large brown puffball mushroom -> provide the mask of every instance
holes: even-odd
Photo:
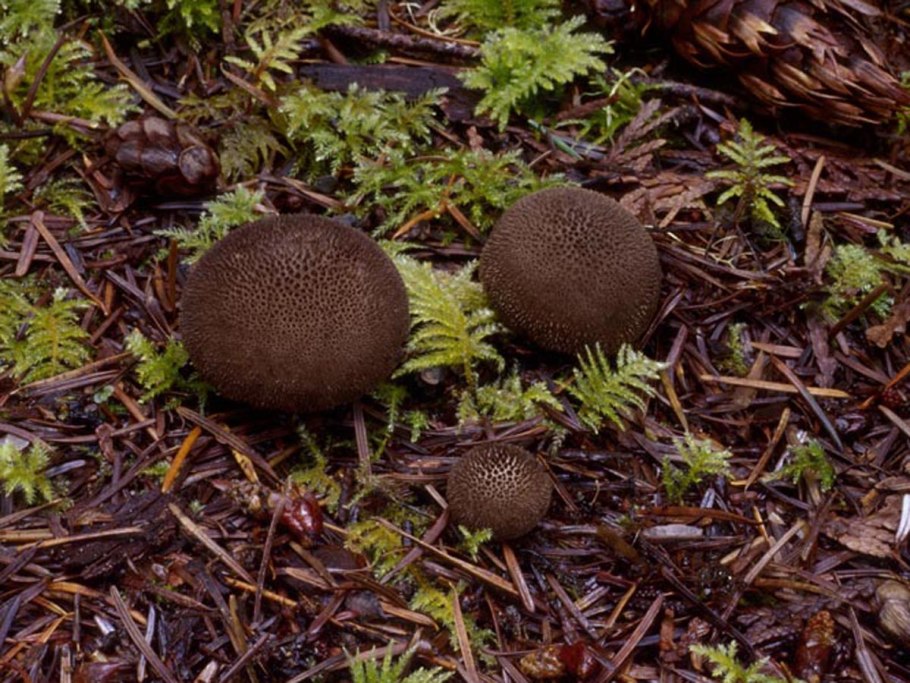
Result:
[[[405,287],[392,261],[368,235],[335,221],[314,215],[300,214],[266,218],[234,230],[207,252],[191,271],[182,299],[181,327],[187,351],[205,380],[226,397],[264,408],[292,411],[317,411],[350,402],[387,378],[398,363],[409,328],[408,302]]]
[[[623,343],[634,343],[643,335],[656,311],[659,300],[661,272],[655,245],[641,224],[615,201],[594,191],[577,188],[551,188],[524,197],[504,213],[492,231],[480,257],[480,278],[492,305],[507,325],[545,349],[575,354],[598,341],[607,353],[615,353]]]
[[[472,529],[491,528],[495,540],[508,540],[522,536],[534,528],[547,511],[551,500],[552,484],[545,470],[531,453],[518,446],[506,444],[489,444],[475,447],[462,456],[452,468],[448,477],[447,498],[452,521]]]

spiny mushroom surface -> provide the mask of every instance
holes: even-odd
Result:
[[[579,188],[551,188],[526,196],[507,210],[495,226],[480,257],[480,278],[491,303],[507,325],[546,349],[574,354],[599,341],[607,353],[615,353],[623,343],[635,343],[647,329],[659,302],[661,271],[655,245],[641,224],[615,201],[596,192]]]
[[[453,466],[448,476],[447,497],[451,516],[454,522],[472,529],[491,528],[495,540],[508,540],[522,536],[534,528],[547,511],[551,500],[552,484],[545,470],[531,453],[518,446],[506,444],[487,444],[471,449]]]
[[[368,236],[333,220],[313,215],[299,214],[261,219],[231,232],[204,255],[191,272],[182,299],[181,327],[187,351],[204,378],[226,397],[264,408],[292,411],[318,411],[352,401],[388,377],[398,363],[409,328],[408,302],[404,285],[392,261]]]

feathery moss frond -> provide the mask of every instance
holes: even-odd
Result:
[[[722,645],[713,646],[699,645],[690,646],[691,652],[705,658],[713,665],[712,676],[724,683],[784,683],[784,679],[764,674],[760,671],[768,661],[764,658],[756,661],[747,668],[736,659],[737,645],[735,641],[731,641],[726,647]]]
[[[16,42],[31,34],[40,31],[45,31],[53,27],[54,19],[60,11],[60,0],[6,0],[3,4],[3,11],[0,15],[0,49],[11,42]]]
[[[43,306],[38,306],[33,303],[38,297],[38,290],[28,281],[0,280],[0,364],[12,365],[13,374],[25,383],[36,381],[82,365],[90,355],[84,343],[89,335],[79,326],[77,312],[87,305],[81,300],[67,300],[67,289],[57,289],[50,302]]]
[[[263,216],[257,210],[263,196],[260,191],[251,191],[245,187],[241,186],[232,192],[221,195],[216,199],[205,204],[206,212],[199,221],[195,229],[173,228],[157,231],[156,234],[173,238],[179,247],[190,252],[185,258],[186,262],[191,264],[195,262],[216,242],[221,239],[233,228],[257,219]]]
[[[50,455],[43,443],[35,442],[26,449],[20,451],[10,440],[0,441],[0,482],[6,495],[10,496],[18,491],[22,493],[26,504],[31,505],[38,500],[49,501],[54,497],[53,486],[44,472],[48,465]]]
[[[643,398],[657,395],[649,381],[658,379],[660,371],[666,367],[664,363],[650,359],[628,345],[623,345],[618,352],[614,369],[598,343],[594,348],[588,347],[578,357],[579,367],[573,371],[573,382],[567,389],[581,404],[578,414],[581,422],[596,433],[607,420],[620,429],[625,428],[620,414],[632,407],[643,409],[645,404]]]
[[[402,157],[361,162],[354,168],[354,182],[357,188],[350,204],[362,204],[365,210],[378,205],[384,209],[386,218],[375,232],[380,235],[405,224],[416,216],[432,213],[439,217],[445,213],[447,204],[455,207],[468,217],[481,232],[486,232],[501,212],[527,194],[549,187],[567,184],[562,176],[538,177],[521,159],[517,152],[494,154],[486,150],[460,150],[446,149],[442,154],[414,159]]]
[[[707,439],[698,439],[688,432],[683,440],[677,440],[676,445],[682,460],[684,470],[672,465],[669,458],[665,458],[663,464],[662,480],[669,500],[680,504],[686,492],[692,487],[701,483],[706,477],[721,475],[726,476],[729,472],[729,461],[733,456],[729,450],[717,448],[713,442]]]
[[[446,672],[439,667],[433,667],[432,669],[420,668],[405,676],[416,648],[416,644],[407,650],[399,657],[394,659],[391,646],[381,661],[376,658],[367,659],[359,661],[352,656],[348,655],[349,668],[353,683],[441,683],[451,677],[452,673]]]
[[[44,61],[58,39],[52,23],[50,23],[25,35],[18,41],[0,49],[0,67],[17,71],[17,63],[24,58],[24,73],[9,90],[9,99],[16,107],[24,103],[40,73],[40,80],[32,102],[33,109],[53,112],[62,115],[61,121],[54,126],[55,131],[72,144],[77,144],[81,136],[65,120],[68,115],[94,123],[115,126],[122,122],[130,112],[136,110],[131,93],[124,84],[109,85],[96,78],[93,67],[93,53],[90,45],[80,40],[68,40],[62,44],[44,73],[40,72]]]
[[[500,29],[504,27],[512,27],[518,29],[538,29],[560,15],[561,4],[560,0],[449,0],[440,6],[440,17],[453,17],[460,23],[477,29],[482,32]]]
[[[6,212],[6,197],[18,191],[22,187],[21,183],[22,177],[18,170],[13,166],[9,156],[9,150],[6,145],[0,144],[0,247],[4,244],[5,239],[3,233],[3,229],[5,226],[4,216]]]
[[[789,450],[790,460],[778,470],[767,477],[769,479],[789,479],[795,484],[805,478],[817,481],[821,492],[829,491],[834,485],[837,473],[834,467],[825,454],[822,444],[814,439],[809,439],[805,442],[792,446]]]
[[[496,423],[531,419],[544,414],[541,406],[547,406],[561,412],[563,407],[543,382],[538,381],[525,386],[516,371],[507,377],[501,378],[493,383],[480,386],[474,391],[464,391],[458,407],[458,415],[460,424],[486,416]]]
[[[397,371],[395,376],[439,366],[454,366],[462,372],[470,388],[476,386],[475,365],[480,362],[492,362],[502,371],[505,361],[494,346],[487,341],[488,337],[502,330],[487,302],[480,284],[471,280],[476,263],[469,264],[453,275],[434,269],[430,263],[422,263],[402,254],[394,259],[408,291],[411,317],[411,333],[407,348],[410,357]]]
[[[735,140],[718,143],[717,150],[736,164],[736,168],[708,172],[705,177],[724,181],[730,186],[716,199],[719,206],[736,197],[749,208],[753,220],[769,224],[779,229],[780,224],[771,206],[782,207],[785,201],[772,190],[773,185],[792,186],[792,181],[784,176],[766,173],[764,169],[791,162],[788,156],[777,154],[774,145],[764,143],[765,137],[755,132],[747,119],[741,119]]]
[[[314,31],[309,24],[279,30],[275,36],[266,28],[255,28],[246,32],[244,38],[255,58],[255,62],[231,55],[224,57],[226,61],[239,67],[249,74],[256,85],[261,85],[273,92],[278,88],[271,72],[276,72],[292,75],[294,70],[291,64],[298,56],[303,47],[302,39]]]
[[[22,176],[13,165],[9,157],[9,148],[4,144],[0,144],[0,210],[4,207],[5,196],[11,194],[22,188],[21,184]]]
[[[411,599],[409,605],[411,609],[426,614],[449,630],[450,640],[453,647],[460,651],[460,646],[456,633],[456,624],[453,601],[458,599],[461,591],[454,587],[450,591],[446,592],[418,576],[417,578],[418,588]],[[480,628],[477,624],[472,615],[466,612],[462,615],[466,633],[474,651],[480,651],[494,636],[491,630]]]
[[[270,122],[263,117],[253,116],[241,121],[236,122],[228,132],[223,135],[220,141],[220,150],[219,157],[223,176],[229,181],[254,177],[273,156],[287,154],[287,149],[278,139]]]
[[[200,402],[204,404],[209,388],[194,374],[188,379],[184,378],[180,371],[189,363],[189,355],[182,343],[174,339],[168,339],[163,350],[159,351],[156,345],[142,334],[138,329],[134,329],[126,338],[126,349],[140,360],[134,369],[140,384],[145,391],[140,400],[145,402],[171,390],[189,391],[196,394]]]
[[[858,302],[864,296],[882,284],[882,263],[864,245],[844,244],[835,246],[833,257],[826,264],[825,273],[831,281],[827,288],[829,295],[823,304],[823,308],[832,318],[837,318]],[[883,294],[872,306],[873,310],[880,315],[885,315],[890,305],[890,299]]]
[[[575,17],[560,25],[527,30],[505,28],[490,34],[481,47],[481,64],[460,76],[467,87],[485,92],[477,107],[478,114],[488,113],[502,131],[505,127],[512,112],[526,112],[532,98],[541,91],[554,91],[557,87],[570,82],[576,77],[607,68],[599,56],[612,53],[611,45],[600,34],[573,32],[584,23],[584,17]]]
[[[414,152],[419,144],[427,142],[430,137],[430,125],[434,118],[434,107],[443,91],[431,90],[410,103],[401,94],[365,90],[353,83],[345,93],[327,92],[304,84],[293,93],[282,98],[279,109],[286,120],[286,135],[290,141],[311,152],[314,161],[329,168],[333,174],[346,164],[363,159],[373,159],[383,156],[390,159],[398,159]]]

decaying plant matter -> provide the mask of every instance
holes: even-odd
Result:
[[[626,0],[444,0],[433,2],[358,0],[118,0],[114,2],[0,1],[0,681],[430,682],[719,680],[734,683],[910,681],[910,341],[910,167],[907,108],[892,120],[872,77],[908,69],[891,45],[910,44],[906,2],[809,0],[639,1],[633,15]],[[543,300],[551,317],[532,335],[483,288],[502,225],[513,224],[498,266],[527,318]],[[577,16],[582,3],[623,19],[650,17],[647,35],[609,45],[600,25]],[[597,333],[553,352],[553,322]],[[733,75],[779,97],[784,104],[757,106]],[[325,254],[308,241],[321,227],[344,238]],[[568,198],[555,211],[520,212],[541,195]],[[288,244],[267,228],[289,222],[302,228]],[[670,54],[668,35],[674,35],[696,64]],[[821,63],[840,69],[842,84],[824,81]],[[833,129],[791,109],[854,126]],[[388,278],[371,279],[364,248]]]
[[[886,4],[880,1],[822,0],[711,0],[699,2],[684,0],[634,0],[633,6],[643,27],[668,36],[676,52],[690,63],[700,67],[722,66],[735,76],[749,93],[773,111],[798,108],[817,121],[855,126],[890,120],[902,107],[910,105],[910,94],[900,85],[898,61],[882,49],[882,34],[889,19]]]

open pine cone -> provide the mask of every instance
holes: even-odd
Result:
[[[700,66],[730,66],[747,90],[773,111],[783,107],[797,107],[819,120],[852,126],[887,121],[902,107],[910,105],[910,93],[901,86],[893,74],[895,70],[879,46],[886,16],[879,4],[868,0],[630,0],[640,25],[647,29],[659,30],[669,36],[677,53],[690,62]]]
[[[161,196],[191,196],[208,193],[214,189],[220,170],[217,154],[192,127],[184,123],[172,121],[154,116],[150,116],[127,122],[109,133],[104,141],[106,151],[122,171],[131,186],[152,189]]]

